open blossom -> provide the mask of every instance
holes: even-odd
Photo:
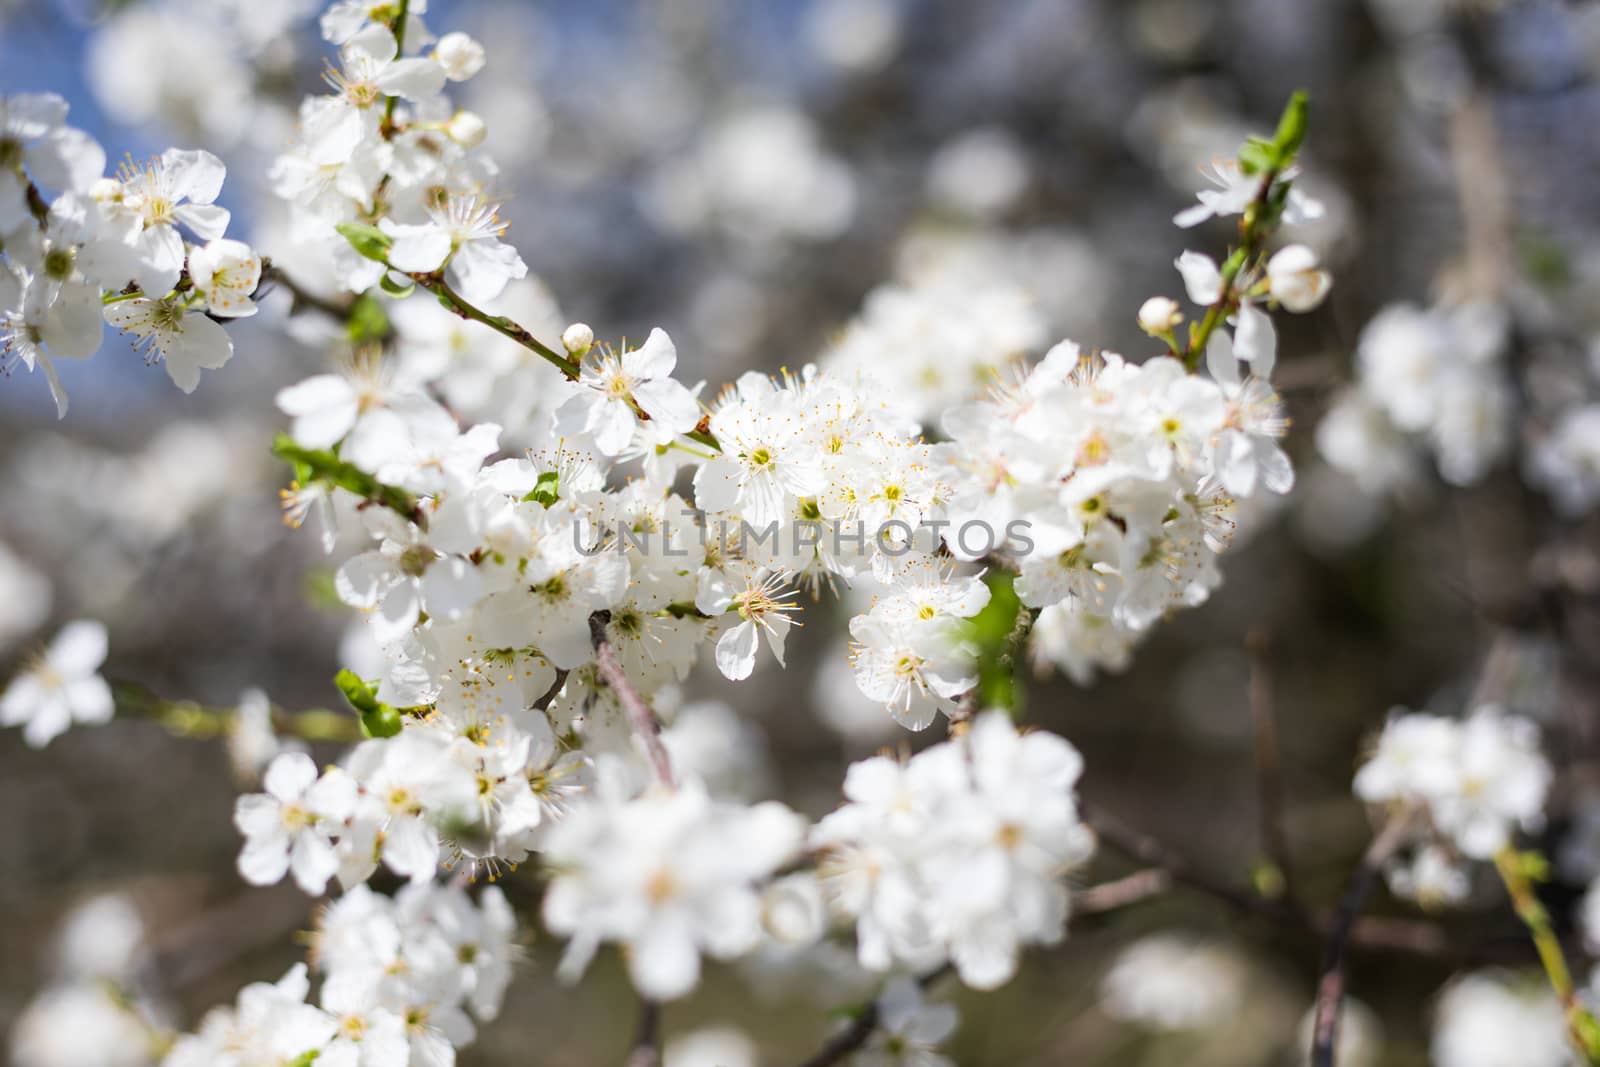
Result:
[[[103,174],[106,160],[103,149],[82,131],[64,124],[69,110],[66,101],[55,93],[21,93],[0,97],[0,232],[7,232],[27,218],[29,210],[25,200],[25,183],[20,179],[20,166],[50,190],[87,192],[90,185]]]
[[[800,818],[781,805],[769,802],[749,808],[716,803],[696,784],[690,783],[673,792],[652,791],[628,801],[600,800],[577,807],[554,829],[546,844],[546,859],[558,873],[545,895],[543,913],[549,928],[571,939],[561,968],[570,979],[582,970],[601,941],[625,944],[630,977],[643,996],[670,1000],[687,994],[698,982],[701,952],[726,959],[752,951],[761,939],[761,905],[755,886],[798,852],[804,831]]]
[[[1202,175],[1214,188],[1200,190],[1197,194],[1199,203],[1184,210],[1174,217],[1175,224],[1184,228],[1193,227],[1211,218],[1241,214],[1261,189],[1261,174],[1247,174],[1236,160],[1221,160],[1202,170]],[[1325,210],[1322,204],[1291,185],[1284,210],[1283,222],[1294,225],[1322,218]],[[1281,177],[1288,180],[1295,175],[1291,167]]]
[[[207,242],[223,237],[231,213],[214,203],[225,179],[225,167],[217,157],[203,150],[169,149],[156,159],[142,166],[126,165],[110,190],[95,194],[110,211],[105,225],[135,252],[134,279],[148,297],[167,293],[178,280],[187,255],[180,225]]]
[[[95,621],[77,621],[65,625],[45,651],[11,680],[0,699],[0,726],[23,726],[23,738],[30,746],[41,749],[75,722],[98,725],[112,719],[114,704],[111,689],[99,672],[108,652],[105,626]]]
[[[343,772],[332,772],[320,778],[311,758],[300,752],[287,752],[276,757],[267,769],[262,782],[265,793],[240,797],[236,803],[235,822],[246,841],[238,859],[240,874],[255,885],[273,885],[292,871],[296,882],[306,893],[319,896],[339,867],[332,837],[355,809],[356,785]]]
[[[320,165],[338,164],[350,161],[376,131],[388,96],[398,97],[414,102],[433,98],[445,84],[445,71],[435,59],[422,57],[401,58],[394,33],[384,25],[369,25],[350,35],[341,48],[341,68],[326,76],[336,95],[315,98],[301,114],[311,159]]]
[[[741,378],[736,389],[719,401],[711,417],[711,430],[722,445],[722,452],[702,465],[694,478],[697,503],[706,510],[739,514],[752,526],[760,530],[789,512],[790,499],[815,495],[823,486],[822,455],[803,435],[804,426],[796,411],[797,399],[790,390],[779,390],[764,376],[748,374]]]
[[[852,765],[844,783],[846,803],[814,826],[809,843],[824,853],[819,869],[832,908],[855,920],[859,959],[869,969],[885,970],[895,963],[920,970],[950,960],[964,981],[975,988],[994,989],[1012,978],[1022,944],[1057,942],[1064,934],[1069,901],[1062,878],[1093,852],[1093,836],[1079,821],[1073,789],[1083,766],[1077,751],[1061,737],[1041,732],[1019,733],[1003,711],[981,714],[966,734],[918,753],[905,764],[880,756]]]
[[[260,282],[262,267],[261,259],[249,246],[240,241],[224,239],[211,241],[191,252],[188,260],[191,280],[197,290],[205,297],[210,313],[219,317],[234,318],[254,315],[258,309],[251,297]]]
[[[1516,831],[1537,829],[1543,822],[1543,807],[1552,777],[1551,768],[1539,750],[1538,728],[1531,720],[1508,714],[1495,705],[1484,705],[1462,722],[1423,713],[1398,712],[1386,724],[1373,756],[1357,773],[1354,786],[1357,795],[1368,802],[1424,807],[1434,827],[1466,857],[1485,861],[1510,843]]]
[[[624,452],[632,441],[637,423],[634,405],[663,433],[675,435],[692,431],[700,418],[699,406],[690,390],[670,377],[678,359],[675,347],[665,331],[655,328],[641,347],[616,353],[604,352],[596,363],[584,364],[578,384],[580,388],[568,399],[558,413],[558,426],[571,432],[589,433],[602,453],[613,457]],[[585,351],[592,342],[592,333],[585,338],[580,334],[575,337]]]
[[[68,408],[68,397],[58,378],[53,361],[57,357],[76,361],[90,357],[99,349],[103,331],[99,318],[99,297],[93,287],[77,284],[54,285],[48,279],[25,273],[19,276],[0,264],[0,373],[8,372],[18,362],[31,371],[37,367],[44,371],[60,417],[64,417]]]
[[[445,268],[448,280],[469,300],[480,302],[496,299],[511,280],[526,277],[527,268],[514,247],[500,240],[507,227],[496,215],[497,207],[469,194],[451,194],[441,203],[427,205],[428,222],[415,225],[385,222],[385,228],[395,240],[388,252],[388,262],[402,271],[429,272]]]
[[[779,665],[783,664],[785,639],[792,622],[788,614],[797,608],[783,591],[787,581],[786,575],[752,567],[745,568],[742,575],[707,569],[702,572],[695,600],[696,608],[710,616],[732,611],[740,619],[718,639],[715,657],[719,669],[728,679],[739,680],[752,674],[762,634]]]
[[[138,296],[114,301],[103,309],[105,322],[134,336],[136,347],[143,347],[148,363],[161,362],[172,381],[186,393],[192,393],[199,385],[202,369],[220,369],[232,358],[234,344],[225,329],[198,309],[189,307],[181,298],[156,299]]]
[[[956,1029],[960,1015],[953,1004],[927,1002],[915,979],[904,977],[891,982],[877,998],[878,1028],[852,1062],[859,1067],[954,1067],[956,1062],[938,1051]]]

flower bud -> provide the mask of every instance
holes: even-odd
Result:
[[[485,120],[474,112],[462,110],[455,113],[446,126],[447,135],[455,142],[465,148],[475,148],[485,140],[487,129]]]
[[[1141,329],[1153,336],[1159,336],[1171,332],[1184,318],[1177,303],[1169,298],[1159,296],[1148,299],[1142,306],[1138,314],[1138,323]]]
[[[459,82],[470,79],[482,70],[486,62],[485,49],[474,39],[465,33],[451,32],[439,39],[433,56],[445,69],[446,76],[450,81]]]
[[[594,332],[586,323],[575,323],[568,326],[562,335],[562,344],[571,356],[580,358],[589,351],[594,342]]]

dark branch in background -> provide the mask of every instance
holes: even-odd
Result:
[[[1270,899],[1250,889],[1208,875],[1157,838],[1133,828],[1101,808],[1085,809],[1083,817],[1103,843],[1131,858],[1165,873],[1174,885],[1183,886],[1224,903],[1240,913],[1264,919],[1285,930],[1309,937],[1328,936],[1338,921],[1333,917],[1312,913],[1286,901]],[[1467,937],[1435,922],[1403,918],[1354,917],[1351,927],[1344,936],[1350,947],[1456,961],[1510,964],[1528,962],[1532,957],[1528,944],[1520,937]],[[1084,892],[1108,891],[1116,882]]]
[[[832,1037],[814,1054],[802,1062],[798,1067],[830,1067],[843,1061],[847,1056],[863,1047],[877,1029],[879,1022],[879,1012],[877,1000],[861,1008],[847,1026]],[[948,963],[918,978],[918,985],[925,991],[953,970],[953,966]]]
[[[1311,1067],[1334,1067],[1339,1022],[1344,992],[1344,958],[1347,945],[1352,939],[1356,920],[1379,876],[1382,866],[1403,843],[1413,824],[1414,814],[1405,812],[1392,816],[1381,832],[1374,838],[1359,864],[1333,921],[1324,954],[1316,997],[1311,1055]]]
[[[661,1008],[658,1002],[644,998],[641,1003],[639,1020],[631,1050],[625,1062],[625,1067],[659,1067],[662,1061],[661,1040]]]
[[[1072,894],[1071,912],[1074,917],[1101,914],[1118,910],[1162,894],[1171,889],[1174,881],[1170,873],[1158,867],[1150,867],[1114,880],[1087,887]]]
[[[1253,628],[1245,639],[1250,659],[1249,702],[1255,738],[1254,753],[1262,851],[1276,871],[1264,873],[1262,888],[1271,895],[1294,899],[1292,861],[1283,822],[1285,802],[1272,679],[1268,654],[1268,639],[1263,628]]]
[[[607,629],[611,616],[609,611],[597,611],[590,616],[590,631],[600,679],[615,693],[627,716],[634,733],[643,743],[660,782],[669,787],[676,787],[670,761],[660,736],[660,726],[653,710],[627,677],[610,642]]]
[[[296,283],[280,268],[274,265],[269,258],[263,257],[260,283],[251,298],[258,300],[273,288],[281,288],[290,294],[292,301],[291,312],[304,308],[312,309],[343,322],[348,316],[354,301],[338,301],[323,297],[305,290]]]

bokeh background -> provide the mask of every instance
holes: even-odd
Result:
[[[1218,254],[1231,233],[1224,222],[1182,233],[1170,221],[1200,186],[1199,166],[1270,126],[1291,89],[1312,94],[1303,185],[1327,204],[1327,217],[1301,233],[1337,275],[1326,305],[1283,326],[1280,382],[1294,417],[1298,488],[1225,559],[1226,585],[1207,605],[1159,628],[1123,676],[1032,686],[1027,714],[1085,751],[1087,801],[1162,839],[1213,878],[1246,886],[1264,852],[1251,682],[1273,693],[1293,891],[1313,910],[1332,907],[1370,829],[1348,786],[1363,744],[1392,705],[1460,710],[1494,645],[1509,659],[1503,697],[1541,722],[1563,770],[1545,847],[1563,858],[1550,900],[1568,903],[1592,874],[1600,575],[1595,524],[1555,518],[1508,461],[1472,490],[1423,485],[1401,499],[1374,499],[1318,460],[1310,431],[1348,371],[1361,326],[1384,304],[1467,289],[1511,307],[1530,421],[1544,399],[1592,387],[1588,342],[1599,306],[1600,4],[1433,0],[431,0],[429,25],[474,33],[490,58],[462,101],[488,118],[514,242],[559,306],[545,321],[589,321],[606,337],[668,329],[689,379],[721,383],[750,368],[798,367],[825,352],[874,287],[951,257],[1027,291],[1053,339],[1147,355],[1134,315],[1146,296],[1182,292],[1171,260],[1187,246]],[[61,369],[74,407],[58,424],[39,375],[0,380],[0,668],[16,662],[66,618],[99,617],[112,628],[111,674],[168,695],[228,706],[254,685],[288,708],[328,705],[349,617],[328,595],[329,567],[311,538],[279,524],[272,393],[324,365],[326,336],[278,299],[234,332],[237,356],[187,397],[112,336],[94,361]],[[74,730],[39,753],[0,733],[0,1030],[50,978],[54,932],[73,905],[107,890],[131,894],[151,934],[151,979],[179,1025],[298,958],[312,906],[291,886],[250,890],[233,871],[232,800],[241,786],[220,743],[180,738],[151,722]],[[1315,938],[1182,890],[1075,930],[995,996],[957,995],[965,1020],[951,1051],[960,1064],[1293,1064],[1321,950]],[[271,252],[275,212],[265,173],[324,64],[312,0],[0,0],[0,92],[53,89],[114,156],[202,145],[225,157],[234,228]],[[882,745],[924,745],[855,698],[843,662],[842,610],[820,609],[794,641],[790,668],[736,688],[697,673],[686,699],[726,699],[749,728],[745,787],[819,815],[833,806],[844,764]],[[632,999],[612,959],[575,990],[550,977],[559,946],[529,931],[528,956],[501,1018],[461,1058],[465,1065],[618,1063],[632,1027]],[[721,971],[667,1017],[668,1035],[724,1021],[754,1035],[768,1064],[795,1061],[862,992],[845,974]],[[1102,1003],[1102,977],[1118,951],[1155,928],[1186,932],[1223,998],[1204,1027],[1164,1034],[1118,1022]],[[1371,1064],[1424,1064],[1434,995],[1452,975],[1485,960],[1445,953],[1357,952],[1350,982],[1383,1038]],[[1459,944],[1515,946],[1517,924],[1488,886],[1472,906],[1437,919]],[[1108,846],[1081,880],[1098,883],[1135,868]],[[1507,219],[1485,242],[1480,212]],[[1410,913],[1380,893],[1374,910]]]

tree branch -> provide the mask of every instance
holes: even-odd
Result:
[[[627,677],[609,640],[607,628],[611,617],[609,611],[597,611],[590,616],[590,631],[600,679],[615,693],[629,720],[631,728],[644,745],[660,782],[672,789],[676,785],[668,755],[661,740],[659,722],[653,710]]]
[[[1358,916],[1378,878],[1382,866],[1404,842],[1416,816],[1407,810],[1393,816],[1371,843],[1358,866],[1333,921],[1324,953],[1315,1006],[1311,1060],[1312,1067],[1334,1067],[1335,1062],[1338,1026],[1344,991],[1344,956]]]
[[[640,1015],[631,1050],[625,1062],[625,1067],[659,1067],[662,1061],[661,1040],[661,1007],[659,1002],[642,998]]]
[[[349,316],[352,301],[338,301],[323,297],[306,290],[293,281],[286,272],[272,263],[271,258],[263,257],[260,281],[251,299],[259,299],[273,286],[280,287],[290,294],[292,300],[291,311],[308,308],[340,321],[345,321]]]
[[[848,1026],[838,1032],[815,1053],[802,1062],[798,1067],[831,1067],[864,1046],[878,1028],[879,1020],[878,1003],[875,999],[855,1014]],[[953,970],[952,964],[946,964],[920,977],[917,984],[925,991]]]

